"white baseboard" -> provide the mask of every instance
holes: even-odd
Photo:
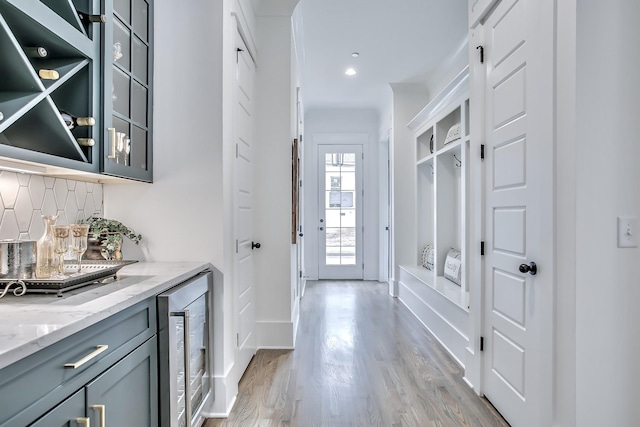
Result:
[[[399,293],[399,286],[398,282],[393,279],[389,279],[387,283],[388,283],[388,287],[389,293],[392,297],[397,298]]]
[[[260,349],[293,349],[295,342],[295,335],[297,327],[297,321],[295,325],[293,321],[257,321],[256,323],[257,341],[258,339],[257,348]]]
[[[227,418],[233,408],[237,397],[239,378],[231,378],[238,375],[233,374],[235,370],[233,365],[231,365],[222,376],[213,376],[214,397],[212,402],[202,412],[203,416],[207,418]]]

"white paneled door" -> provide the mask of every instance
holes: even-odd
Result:
[[[363,262],[362,231],[362,145],[318,145],[318,193],[319,221],[317,225],[319,232],[319,279],[362,279],[364,267]]]
[[[237,320],[237,343],[239,354],[236,362],[240,373],[244,372],[256,350],[254,289],[253,248],[253,156],[253,86],[255,69],[253,61],[244,43],[238,33],[237,37],[237,65],[236,70],[237,84],[235,94],[234,129],[234,135],[236,147],[234,188],[235,238],[236,247],[235,260],[235,275],[236,279],[235,298]]]
[[[542,17],[542,3],[537,0],[502,0],[483,24],[486,69],[485,98],[485,156],[486,186],[485,235],[488,249],[485,256],[484,307],[484,332],[485,350],[483,362],[484,393],[510,424],[516,427],[550,425],[552,388],[551,384],[553,337],[552,324],[553,310],[551,293],[553,264],[552,188],[553,168],[552,145],[553,135],[552,58],[547,57],[554,49],[542,33],[552,26],[551,19]]]

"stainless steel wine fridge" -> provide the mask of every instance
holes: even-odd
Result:
[[[177,286],[158,296],[159,353],[160,419],[162,427],[200,427],[205,419],[201,414],[203,407],[212,392],[211,369],[209,365],[210,353],[209,300],[213,277],[211,272],[205,272],[182,284]]]

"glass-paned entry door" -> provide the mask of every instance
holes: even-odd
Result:
[[[319,278],[336,279],[361,279],[363,275],[362,252],[362,145],[319,145],[319,174],[318,178],[319,210],[319,256]]]

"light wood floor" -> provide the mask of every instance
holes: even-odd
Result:
[[[257,352],[239,384],[239,394],[234,408],[228,419],[207,420],[204,427],[233,426],[294,426],[303,427],[390,426],[440,427],[455,426],[509,426],[489,403],[475,394],[462,380],[462,371],[441,346],[400,302],[388,296],[387,285],[373,282],[337,281],[309,283],[301,305],[301,317],[295,351],[262,350]]]

